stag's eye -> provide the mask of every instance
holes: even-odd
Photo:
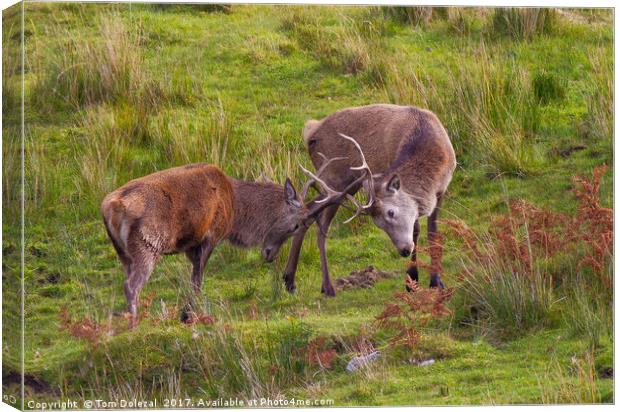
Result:
[[[390,218],[394,218],[395,212],[394,214],[394,210],[390,209],[389,209],[387,213],[388,217]]]
[[[293,230],[293,231],[297,231],[299,228],[299,224],[296,224]]]

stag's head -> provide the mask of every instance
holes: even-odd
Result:
[[[418,217],[418,207],[416,202],[407,193],[402,190],[399,176],[396,174],[383,178],[374,179],[374,190],[372,193],[373,203],[368,212],[376,226],[377,226],[386,232],[401,256],[406,257],[410,255],[414,247],[413,238],[413,230],[415,221]]]
[[[278,254],[282,244],[299,230],[307,219],[309,212],[302,199],[298,194],[291,181],[287,177],[284,187],[284,199],[275,206],[278,210],[271,210],[267,211],[273,216],[278,217],[272,222],[268,231],[264,238],[262,246],[262,256],[268,262],[272,262]]]
[[[413,237],[414,224],[419,215],[418,206],[411,196],[401,189],[400,177],[396,174],[382,176],[373,174],[369,167],[359,144],[351,137],[341,134],[339,135],[353,143],[359,152],[362,162],[360,166],[350,168],[354,170],[362,170],[363,186],[368,195],[368,202],[364,205],[359,204],[355,198],[349,195],[346,196],[355,206],[355,214],[344,223],[349,222],[361,214],[369,214],[376,225],[387,233],[400,255],[404,257],[409,256],[414,248]]]

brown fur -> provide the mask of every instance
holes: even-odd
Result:
[[[438,119],[432,112],[414,107],[382,104],[348,108],[334,113],[321,120],[311,120],[306,123],[303,135],[306,146],[314,165],[317,169],[323,161],[319,152],[329,158],[343,156],[349,159],[332,164],[322,176],[323,180],[336,190],[342,190],[361,175],[362,171],[353,171],[349,168],[361,165],[360,154],[351,142],[340,137],[339,133],[352,137],[359,144],[372,173],[382,175],[375,179],[375,197],[377,201],[370,211],[374,216],[380,213],[381,200],[388,195],[385,189],[390,178],[396,175],[400,178],[401,189],[415,201],[420,216],[431,216],[433,230],[441,197],[446,190],[456,166],[455,155],[448,135]],[[285,272],[285,278],[288,290],[295,290],[294,275],[304,232],[295,237]],[[319,220],[319,239],[327,230],[336,210],[325,210]],[[327,270],[326,257],[321,249],[323,266],[323,291],[332,296],[333,291]],[[319,240],[319,248],[323,248],[324,238]],[[359,190],[361,184],[350,192]],[[415,248],[412,254],[415,261]]]
[[[107,195],[102,202],[101,210],[115,241],[128,250],[132,248],[132,242],[141,242],[154,252],[161,253],[183,252],[198,245],[207,237],[214,243],[221,241],[229,232],[232,227],[234,198],[233,188],[229,180],[217,167],[211,165],[197,164],[168,169],[133,180]],[[122,225],[126,225],[128,229],[127,238],[123,240]]]
[[[286,203],[286,196],[282,186],[267,182],[247,182],[231,179],[236,196],[236,200],[234,208],[235,218],[233,227],[227,239],[234,245],[242,247],[251,247],[263,243],[275,227],[282,226],[282,230],[275,232],[280,233],[286,232],[286,226],[295,226],[297,219],[294,209],[297,207]],[[300,198],[298,200],[299,205],[303,205]],[[291,215],[291,219],[286,218]]]

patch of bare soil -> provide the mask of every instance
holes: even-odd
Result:
[[[378,280],[392,278],[393,278],[399,275],[397,273],[380,271],[372,266],[369,266],[364,269],[359,271],[353,271],[349,276],[342,278],[336,280],[336,290],[344,290],[366,288],[371,288]]]
[[[31,387],[34,393],[55,393],[51,387],[48,383],[37,377],[25,373],[24,379],[24,383],[26,387]],[[2,379],[4,388],[12,384],[16,384],[21,385],[22,379],[20,374],[14,371],[9,371],[3,373]]]

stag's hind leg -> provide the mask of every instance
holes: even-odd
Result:
[[[336,204],[325,208],[321,213],[317,221],[317,240],[321,259],[322,281],[322,285],[321,292],[328,296],[334,297],[336,294],[330,279],[326,251],[326,240],[330,224],[334,217],[340,205]]]
[[[153,270],[158,258],[157,254],[145,248],[141,248],[131,254],[132,261],[129,267],[127,278],[124,284],[124,288],[128,306],[128,311],[130,315],[130,327],[134,327],[137,322],[137,315],[139,296],[141,290],[149,278]]]
[[[413,238],[414,247],[411,254],[411,261],[407,270],[407,274],[411,280],[418,282],[419,278],[417,263],[417,250],[418,240],[420,232],[420,225],[419,220],[414,221]],[[409,285],[406,290],[410,291]]]
[[[444,285],[440,278],[439,268],[441,267],[441,263],[442,253],[441,254],[442,246],[437,242],[440,242],[437,226],[437,220],[442,201],[443,193],[437,194],[437,201],[436,206],[432,213],[428,219],[428,241],[431,252],[431,262],[430,285],[431,288],[436,287],[443,289]]]

